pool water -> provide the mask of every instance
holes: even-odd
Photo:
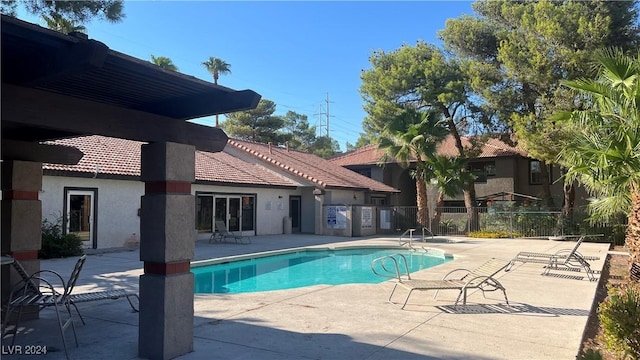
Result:
[[[413,272],[442,264],[453,259],[449,257],[439,257],[420,252],[399,250],[400,249],[360,248],[361,249],[308,250],[211,265],[195,267],[191,269],[195,276],[195,293],[242,293],[289,289],[321,284],[334,285],[354,283],[378,283],[387,280],[374,274],[371,269],[372,260],[382,256],[401,253],[406,257],[410,272]]]

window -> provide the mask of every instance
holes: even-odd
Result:
[[[530,185],[538,185],[542,184],[542,168],[541,170],[542,163],[538,160],[529,160],[529,181]],[[549,175],[549,182],[552,178],[550,166],[547,166],[547,170]]]
[[[374,205],[381,206],[386,205],[386,198],[382,197],[373,197],[372,195],[371,200],[372,205]]]
[[[214,221],[222,221],[229,231],[255,231],[256,212],[255,203],[256,196],[251,194],[226,194],[204,193],[196,193],[196,229],[200,232],[212,232],[214,229]]]
[[[486,183],[488,177],[495,177],[496,173],[496,169],[495,162],[491,161],[492,162],[475,162],[469,164],[469,169],[476,177],[475,183]]]

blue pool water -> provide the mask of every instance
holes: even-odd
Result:
[[[335,285],[353,283],[379,283],[386,280],[372,273],[371,264],[373,259],[387,255],[400,253],[405,255],[411,272],[439,265],[451,260],[453,258],[432,256],[420,252],[404,251],[396,249],[366,248],[358,249],[309,250],[224,263],[191,268],[195,276],[195,293],[242,293],[288,289],[321,284]]]

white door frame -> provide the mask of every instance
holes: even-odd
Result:
[[[64,216],[65,228],[66,233],[70,233],[70,227],[71,223],[70,219],[71,205],[71,199],[73,195],[85,196],[89,196],[90,207],[88,217],[88,224],[89,226],[87,239],[82,242],[84,248],[97,248],[96,229],[96,207],[97,189],[65,188],[65,212]]]

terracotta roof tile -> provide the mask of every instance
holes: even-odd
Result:
[[[397,190],[380,182],[356,173],[328,160],[324,159],[312,154],[264,144],[233,139],[229,139],[228,144],[270,164],[308,181],[310,181],[322,188],[343,188],[366,189],[373,191],[386,192],[397,192]]]
[[[196,180],[226,183],[231,184],[249,184],[279,186],[297,186],[298,184],[267,169],[259,165],[245,162],[225,152],[212,153],[196,151]]]
[[[97,171],[101,174],[140,177],[140,155],[142,142],[99,136],[86,136],[53,141],[46,143],[61,145],[72,146],[77,148],[85,154],[77,165],[71,165],[43,164],[43,168],[49,170],[76,172],[93,174]],[[197,151],[195,159],[196,165],[196,180],[220,183],[239,184],[250,184],[293,187],[299,184],[261,166],[245,162],[224,152],[212,153]]]
[[[70,146],[77,148],[85,154],[78,164],[74,165],[44,164],[42,169],[64,171],[68,171],[93,174],[96,172],[103,174],[129,176],[140,176],[140,148],[143,142],[134,141],[100,136],[90,136],[70,138],[47,142],[45,143],[52,144]]]
[[[372,144],[354,150],[333,158],[330,161],[341,166],[358,165],[372,165],[377,164],[385,152],[378,148],[378,144]],[[516,147],[507,144],[495,138],[489,138],[478,158],[483,158],[509,156],[513,156],[517,155],[526,156],[525,153]],[[456,156],[458,153],[453,136],[448,136],[443,142],[439,144],[437,150],[440,155]],[[471,146],[468,137],[462,137],[463,146],[467,147]],[[386,162],[391,163],[395,161],[392,157]]]

